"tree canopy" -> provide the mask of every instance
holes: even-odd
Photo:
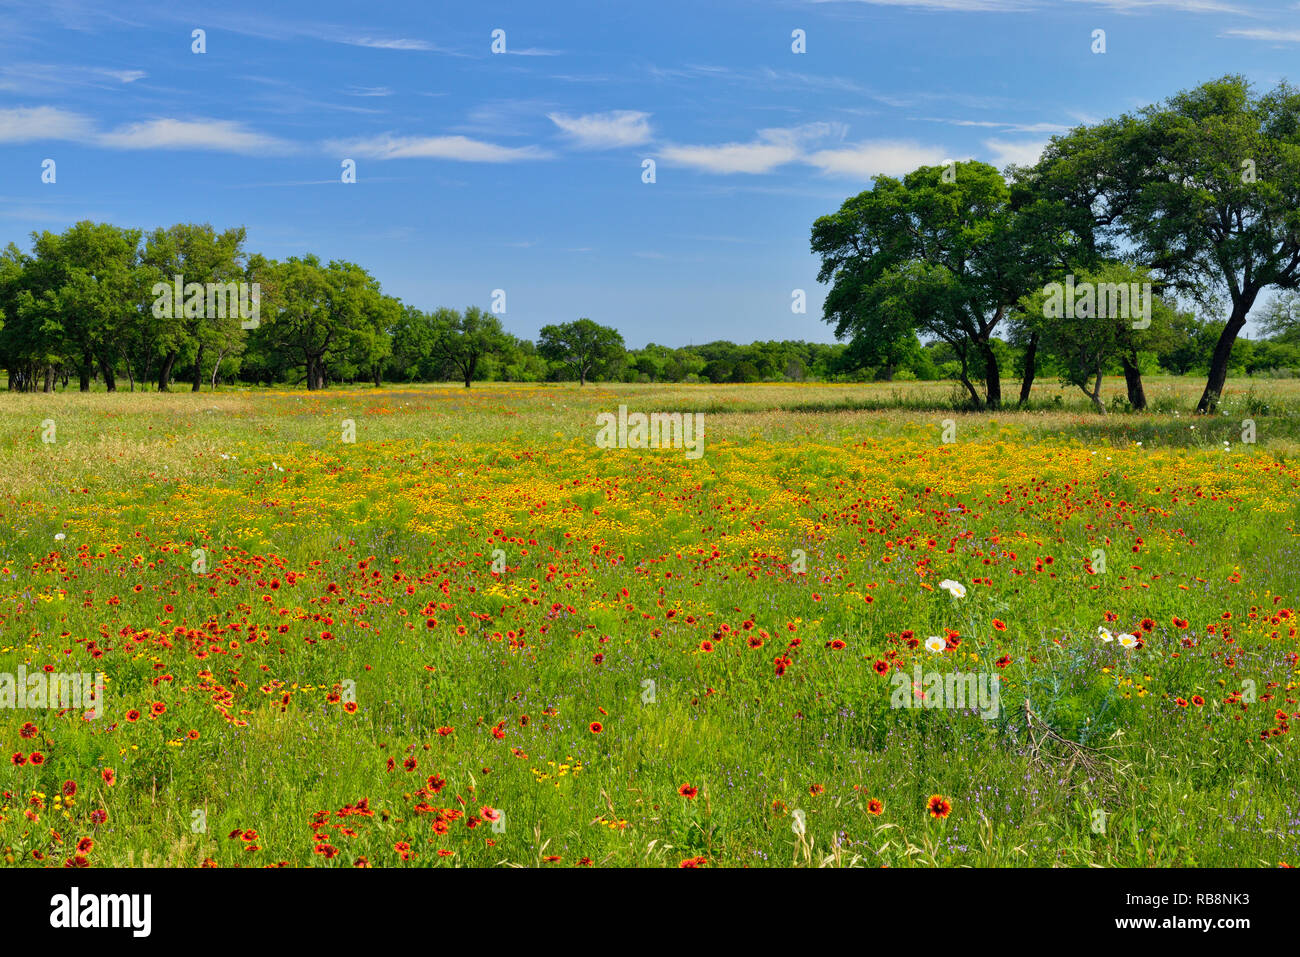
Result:
[[[1036,167],[1019,172],[1019,180],[1046,202],[1054,203],[1090,249],[1122,253],[1151,269],[1160,282],[1210,310],[1226,299],[1227,318],[1214,347],[1198,412],[1213,412],[1226,380],[1232,348],[1259,296],[1267,290],[1294,290],[1300,283],[1300,93],[1284,82],[1265,94],[1256,94],[1243,76],[1224,76],[1127,116],[1053,138]]]
[[[991,342],[995,331],[1018,301],[1047,268],[1046,244],[1036,243],[1021,225],[1007,184],[995,167],[973,161],[919,168],[901,179],[879,176],[871,189],[845,201],[837,213],[817,219],[812,231],[812,250],[822,258],[818,281],[832,283],[824,305],[824,319],[835,325],[836,337],[852,336],[865,360],[888,364],[918,334],[949,342],[961,362],[960,379],[974,404],[997,408],[1001,402],[1000,372]],[[976,390],[971,377],[982,379],[987,387],[983,399]]]
[[[600,325],[585,317],[569,323],[543,326],[539,331],[538,352],[546,358],[563,363],[570,368],[582,387],[589,376],[608,370],[621,360],[624,354],[623,336],[612,328]]]

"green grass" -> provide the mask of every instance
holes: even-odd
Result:
[[[481,866],[670,865],[702,856],[711,865],[1272,866],[1299,858],[1295,734],[1281,732],[1297,709],[1295,386],[1228,395],[1228,416],[1190,418],[1196,383],[1159,379],[1147,385],[1171,410],[1100,418],[1044,391],[1030,410],[959,415],[936,403],[951,385],[781,386],[404,387],[396,389],[6,396],[0,408],[0,671],[104,672],[104,717],[86,722],[78,710],[0,710],[5,754],[41,752],[45,763],[0,766],[0,839],[13,863],[62,864],[88,836],[91,865],[135,864]],[[705,412],[706,453],[595,449],[596,413],[631,409]],[[988,721],[969,709],[899,709],[876,666],[1000,676],[1000,714]],[[1128,631],[1151,619],[1140,650],[1098,640],[1097,626]],[[961,644],[938,654],[908,645],[950,628]],[[1258,442],[1239,441],[1248,398]],[[952,806],[942,820],[925,811],[935,793]],[[65,780],[78,785],[72,805],[53,803]],[[960,600],[937,588],[947,578],[967,586]],[[482,807],[504,811],[504,827],[480,820]],[[336,812],[365,798],[374,816]],[[356,443],[341,442],[344,419],[356,422]],[[337,855],[318,854],[317,830]]]

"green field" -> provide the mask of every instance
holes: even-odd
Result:
[[[1040,384],[1026,412],[944,412],[952,384],[691,386],[433,386],[372,390],[7,395],[0,405],[0,728],[6,749],[0,831],[7,863],[28,865],[411,866],[1276,866],[1300,859],[1300,763],[1288,723],[1297,717],[1298,383],[1234,383],[1217,417],[1190,416],[1202,383],[1155,377],[1146,382],[1153,412],[1096,416],[1080,393]],[[702,414],[704,451],[596,447],[597,414],[631,411]],[[103,701],[53,708],[16,684],[19,675],[103,675]],[[953,701],[945,678],[959,674],[998,694],[994,708]],[[899,707],[920,668],[923,693],[942,684],[930,707]]]

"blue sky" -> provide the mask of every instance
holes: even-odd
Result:
[[[1300,3],[1295,0],[749,0],[418,3],[156,3],[0,2],[0,241],[28,246],[28,234],[87,218],[145,228],[187,221],[248,227],[249,248],[276,258],[310,252],[361,263],[394,295],[421,307],[488,305],[493,289],[506,290],[505,328],[531,339],[541,325],[587,316],[620,329],[629,345],[780,338],[832,341],[808,243],[810,224],[883,173],[898,175],[922,164],[970,157],[1002,165],[1032,160],[1051,133],[1140,107],[1224,73],[1244,73],[1261,88],[1300,78]],[[339,181],[344,158],[356,161],[357,183]],[[806,289],[807,314],[791,313],[791,294]],[[40,181],[44,159],[56,161],[56,183]],[[205,30],[206,53],[192,53],[194,29]],[[656,183],[642,183],[643,160],[654,159]],[[1096,29],[1105,30],[1106,53],[1091,52]],[[492,53],[494,30],[504,30],[505,53]],[[794,30],[806,35],[806,53],[792,51]]]

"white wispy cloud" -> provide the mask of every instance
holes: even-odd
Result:
[[[283,154],[294,151],[294,144],[253,130],[238,122],[212,119],[185,120],[161,118],[125,124],[110,130],[100,130],[91,117],[53,107],[0,109],[0,142],[75,141],[90,146],[126,150],[200,150],[254,155]]]
[[[295,21],[281,21],[272,27],[272,38],[280,39],[286,36],[298,35],[321,41],[378,50],[402,52],[428,52],[463,57],[469,55],[425,39],[364,34],[359,35],[351,28],[325,24],[299,23]],[[237,32],[245,32],[256,36],[264,27],[253,25],[244,28],[234,27]]]
[[[807,144],[832,137],[842,139],[848,129],[841,123],[814,123],[792,128],[771,128],[758,131],[756,138],[748,143],[733,142],[715,145],[667,145],[659,151],[660,158],[672,165],[684,166],[722,174],[740,173],[763,174],[800,159]]]
[[[272,136],[254,131],[235,121],[207,119],[185,120],[163,118],[127,124],[95,136],[93,141],[101,146],[114,149],[139,150],[202,150],[254,155],[281,154],[293,151],[292,144]]]
[[[1047,140],[1023,141],[1008,141],[996,139],[984,140],[984,145],[993,157],[993,165],[1001,169],[1008,165],[1029,166],[1036,163],[1047,144]]]
[[[547,113],[548,118],[567,135],[577,147],[589,149],[609,149],[636,145],[646,142],[650,137],[649,113],[627,110],[617,110],[576,116],[560,113]]]
[[[652,64],[647,67],[647,75],[656,81],[690,83],[694,84],[700,80],[714,80],[764,89],[788,90],[793,87],[850,94],[861,97],[867,97],[892,106],[899,106],[907,104],[892,97],[880,95],[852,79],[840,76],[812,74],[793,70],[779,70],[764,66],[750,71],[711,65],[691,64],[681,67],[659,67]]]
[[[446,131],[491,140],[507,137],[525,136],[536,122],[538,115],[555,109],[557,104],[551,100],[532,98],[507,98],[482,102],[468,111],[464,122],[448,127]]]
[[[32,108],[20,108],[0,110],[0,142],[17,143],[47,140],[78,140],[86,138],[93,133],[94,125],[92,120],[86,116],[52,107],[45,106]]]
[[[755,141],[750,143],[732,143],[713,146],[672,146],[664,148],[660,154],[661,158],[670,163],[723,174],[738,173],[762,174],[793,161],[798,157],[798,151],[791,146]]]
[[[358,156],[382,160],[399,159],[440,159],[470,162],[504,163],[551,158],[552,154],[537,146],[507,147],[462,136],[397,137],[390,133],[373,137],[343,141],[331,141],[324,145],[329,151],[346,156]]]
[[[434,52],[439,49],[433,44],[425,40],[403,38],[348,37],[339,35],[327,36],[325,38],[349,45],[378,49],[406,51],[422,51]]]
[[[140,70],[114,70],[104,69],[97,72],[126,84],[134,82],[147,76],[147,72]]]
[[[1286,30],[1288,29],[1267,28],[1247,29],[1237,28],[1224,31],[1219,36],[1240,38],[1283,43],[1300,43],[1300,29]]]
[[[941,147],[900,140],[877,140],[845,143],[848,126],[835,122],[818,122],[795,127],[760,130],[752,142],[665,147],[659,154],[666,162],[716,173],[768,173],[782,166],[797,163],[812,167],[827,175],[866,179],[881,175],[901,175],[921,165],[935,165],[946,160],[949,154]]]
[[[356,22],[342,23],[309,20],[301,16],[278,16],[256,12],[222,9],[219,4],[202,11],[202,25],[211,33],[216,30],[280,43],[295,38],[305,38],[328,43],[402,52],[430,52],[461,57],[470,55],[425,39],[391,33],[380,27],[363,26]],[[183,25],[187,30],[194,25],[195,12],[189,5],[172,2],[152,5],[142,23],[131,23],[132,26],[157,28],[160,23]],[[128,22],[121,19],[120,13],[94,10],[79,1],[65,26],[72,29],[90,29],[96,26],[92,16],[111,20],[117,25]],[[50,0],[41,0],[42,7],[49,5]],[[265,9],[273,9],[273,4],[262,4]]]
[[[9,61],[0,65],[0,89],[27,95],[49,97],[53,91],[90,87],[105,89],[114,89],[120,84],[129,84],[144,78],[148,75],[145,71],[136,69],[118,69],[72,64],[62,64]]]
[[[1068,132],[1071,127],[1061,124],[1044,122],[1032,123],[1018,123],[1010,121],[994,121],[959,119],[948,119],[927,117],[922,119],[931,122],[942,123],[955,126],[996,129],[1011,133],[1040,133],[1051,134]]]
[[[938,165],[950,157],[942,148],[921,145],[910,141],[881,141],[862,142],[838,148],[816,151],[804,158],[804,162],[830,174],[865,179],[870,179],[881,175],[897,177],[923,165]]]
[[[1135,13],[1153,11],[1172,11],[1199,14],[1230,14],[1248,16],[1258,16],[1260,12],[1244,7],[1222,2],[1218,0],[1070,0],[1073,2],[1102,7],[1123,13]]]

